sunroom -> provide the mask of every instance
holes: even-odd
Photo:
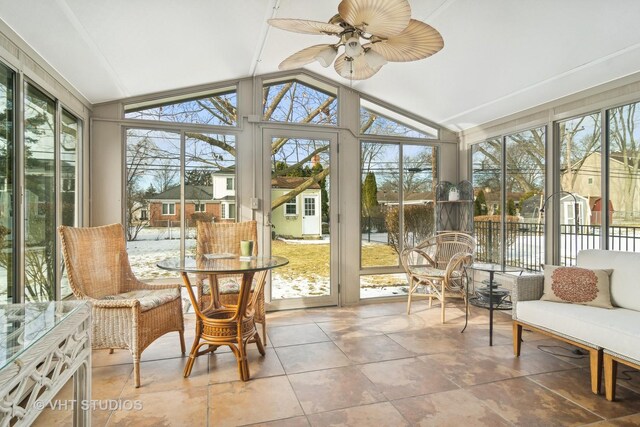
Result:
[[[245,425],[270,422],[276,425],[427,425],[431,424],[582,425],[599,422],[640,424],[640,360],[621,351],[611,352],[613,370],[606,371],[607,346],[529,322],[517,333],[516,297],[528,282],[539,280],[547,296],[555,267],[609,272],[608,307],[639,313],[620,298],[635,299],[640,285],[616,292],[616,262],[585,264],[585,254],[640,254],[640,32],[635,23],[640,4],[630,0],[613,5],[595,1],[531,2],[430,0],[256,1],[124,2],[36,1],[0,2],[0,237],[0,294],[3,334],[0,418],[14,423],[57,424]],[[133,333],[126,332],[123,317],[105,328],[95,299],[82,294],[94,281],[76,282],[91,270],[97,283],[119,275],[121,267],[143,285],[175,290],[177,312],[147,323],[132,314]],[[242,351],[211,342],[198,353],[207,310],[223,310],[228,289],[256,333]],[[450,283],[430,270],[415,276],[408,254],[453,233],[471,239],[468,259],[460,259]],[[63,230],[111,225],[118,231],[118,263],[109,268],[101,243],[75,243]],[[252,223],[253,230],[228,247],[203,244],[205,230]],[[211,264],[234,256],[240,263],[226,271],[242,278],[231,284],[221,272],[186,264],[203,257]],[[48,354],[42,343],[84,312],[78,327]],[[160,328],[163,321],[176,323],[140,344],[133,335]],[[393,33],[398,8],[413,19]],[[289,18],[316,22],[312,32],[299,21],[281,21]],[[103,292],[98,300],[117,300],[121,297]],[[30,380],[15,380],[29,368]],[[311,57],[295,56],[313,47]],[[140,313],[156,310],[141,303]],[[565,306],[590,304],[566,300]]]

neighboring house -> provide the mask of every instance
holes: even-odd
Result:
[[[565,225],[571,225],[575,224],[576,215],[575,214],[575,205],[578,204],[578,217],[580,225],[589,225],[591,222],[591,212],[589,199],[574,192],[575,198],[568,194],[562,193],[559,195],[560,211],[560,224]],[[543,216],[540,212],[544,199],[541,194],[536,194],[523,201],[520,207],[520,215],[522,222],[531,223],[540,223],[544,221]],[[549,207],[553,202],[553,199],[546,201],[545,212],[550,212]]]
[[[403,205],[423,205],[432,204],[434,200],[434,192],[421,192],[417,193],[404,194]],[[398,193],[394,191],[395,192],[378,191],[377,196],[378,204],[383,206],[390,205],[398,205]]]
[[[315,183],[288,202],[274,209],[271,214],[271,222],[274,226],[275,233],[280,236],[296,238],[316,238],[322,236],[321,190],[319,184]],[[304,177],[283,177],[272,178],[271,185],[271,196],[273,200],[287,193],[301,184],[308,178]]]
[[[640,218],[640,188],[638,184],[637,174],[630,176],[624,165],[623,158],[619,153],[611,153],[609,164],[609,192],[610,198],[609,211],[616,212],[613,216],[614,221],[619,220]],[[587,157],[577,173],[573,176],[566,172],[562,177],[562,188],[572,188],[572,192],[580,195],[589,199],[589,207],[600,212],[601,208],[601,203],[595,206],[600,199],[602,186],[600,170],[602,158],[600,152],[594,152]],[[601,212],[595,219],[599,223],[601,219]]]
[[[185,215],[188,220],[194,220],[199,217],[203,219],[211,219],[215,221],[231,220],[235,220],[235,197],[226,196],[221,200],[214,200],[213,195],[212,186],[204,185],[185,185]],[[150,227],[176,226],[179,225],[181,208],[180,201],[180,186],[175,186],[161,193],[149,197],[148,218]],[[226,211],[223,211],[222,206],[224,202],[226,206]],[[190,226],[194,224],[187,224]]]

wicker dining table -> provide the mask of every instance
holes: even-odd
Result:
[[[233,255],[210,254],[196,257],[177,257],[167,259],[156,264],[159,268],[180,273],[196,315],[196,332],[194,342],[184,372],[185,377],[189,376],[196,357],[214,351],[221,345],[229,346],[237,359],[240,378],[245,382],[250,378],[246,347],[247,343],[256,343],[259,351],[264,355],[264,348],[254,322],[255,308],[265,282],[264,277],[259,277],[256,281],[256,289],[250,289],[255,275],[266,275],[269,270],[288,264],[288,259],[279,256],[267,257],[254,256],[248,257],[241,257]],[[223,305],[218,301],[218,289],[212,289],[212,303],[206,307],[201,307],[196,298],[188,274],[204,274],[210,276],[236,274],[242,275],[237,305]],[[215,279],[209,283],[218,283]],[[206,345],[206,350],[199,350]]]

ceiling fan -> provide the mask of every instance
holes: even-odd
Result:
[[[334,68],[340,76],[352,80],[361,80],[369,78],[379,71],[387,62],[405,62],[423,59],[436,53],[443,48],[444,42],[440,33],[428,24],[411,18],[411,9],[408,0],[342,0],[338,7],[338,14],[334,15],[327,23],[300,19],[269,19],[268,23],[277,28],[299,33],[337,36],[339,40],[335,43],[314,45],[295,53],[284,60],[279,66],[279,70],[288,70],[301,67],[316,60],[324,67],[328,67],[335,59]],[[345,48],[344,52],[336,58],[341,47]]]

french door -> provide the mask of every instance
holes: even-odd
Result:
[[[272,271],[266,291],[266,297],[272,309],[338,305],[338,224],[337,133],[264,129],[263,134],[263,178],[264,252],[276,256],[283,256],[289,259],[289,265]]]

